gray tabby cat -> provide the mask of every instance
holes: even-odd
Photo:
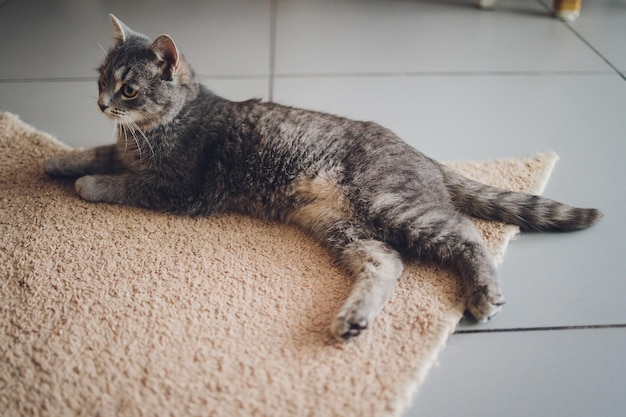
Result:
[[[331,325],[332,334],[341,341],[359,335],[372,321],[389,298],[402,271],[404,260],[444,261],[457,269],[466,289],[467,311],[481,323],[499,312],[503,304],[493,260],[468,215],[515,224],[527,230],[567,231],[587,228],[600,219],[601,213],[594,209],[574,208],[542,197],[501,190],[468,180],[413,149],[390,131],[378,125],[256,100],[233,102],[217,96],[198,82],[191,67],[168,35],[161,35],[154,41],[131,30],[111,14],[116,43],[100,67],[98,106],[104,114],[118,124],[118,141],[113,145],[74,152],[46,161],[43,169],[50,175],[79,177],[74,184],[79,195],[88,201],[124,204],[189,215],[208,215],[224,212],[236,212],[300,226],[314,236],[355,279],[354,288]]]

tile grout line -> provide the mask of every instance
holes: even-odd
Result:
[[[605,324],[603,325],[585,325],[563,326],[530,327],[508,328],[503,328],[476,330],[459,330],[454,332],[453,335],[474,334],[499,333],[529,332],[548,331],[580,330],[601,329],[617,329],[626,328],[626,324]]]
[[[626,81],[626,74],[623,73],[610,61],[598,50],[578,32],[567,22],[563,21],[563,24],[578,38],[611,68],[624,80]]]
[[[270,23],[269,54],[269,68],[268,91],[268,101],[273,101],[275,69],[276,43],[277,10],[277,0],[270,0]]]
[[[270,77],[270,86],[273,87],[273,81],[277,78],[363,78],[370,77],[375,78],[416,77],[470,77],[493,76],[507,77],[518,76],[591,76],[614,75],[616,71],[497,71],[441,71],[409,72],[371,72],[349,73],[292,73],[276,74],[272,66],[270,74],[235,74],[231,75],[223,74],[210,75],[204,74],[196,74],[200,79],[218,80],[264,79]],[[0,84],[48,82],[81,82],[98,80],[95,76],[75,77],[45,77],[23,78],[0,78]]]

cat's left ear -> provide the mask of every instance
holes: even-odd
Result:
[[[171,80],[178,69],[179,63],[179,52],[172,38],[168,35],[160,35],[151,45],[149,49],[153,51],[160,63],[162,68],[164,78]]]

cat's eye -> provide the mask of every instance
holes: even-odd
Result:
[[[123,98],[127,100],[131,100],[137,97],[138,93],[138,90],[127,84],[124,84],[121,90]]]

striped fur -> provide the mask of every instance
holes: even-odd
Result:
[[[520,226],[523,230],[534,231],[572,231],[584,229],[590,227],[602,218],[602,214],[598,209],[572,207],[556,201],[540,196],[509,191],[488,186],[468,179],[444,167],[446,187],[456,208],[463,213],[483,219],[500,221]]]
[[[100,67],[98,103],[103,113],[118,124],[117,144],[71,153],[45,162],[44,169],[51,176],[76,176],[76,192],[86,200],[130,205],[188,215],[208,215],[229,211],[297,225],[315,237],[355,280],[354,288],[331,325],[332,334],[341,341],[361,334],[387,302],[403,269],[403,260],[444,262],[456,269],[465,287],[468,311],[480,322],[499,312],[503,304],[494,263],[468,215],[511,223],[533,230],[575,230],[590,226],[600,218],[598,210],[574,208],[540,197],[500,190],[465,179],[417,151],[388,130],[376,124],[254,100],[234,102],[219,97],[199,83],[188,63],[167,34],[152,40],[131,30],[113,16],[115,44]]]

